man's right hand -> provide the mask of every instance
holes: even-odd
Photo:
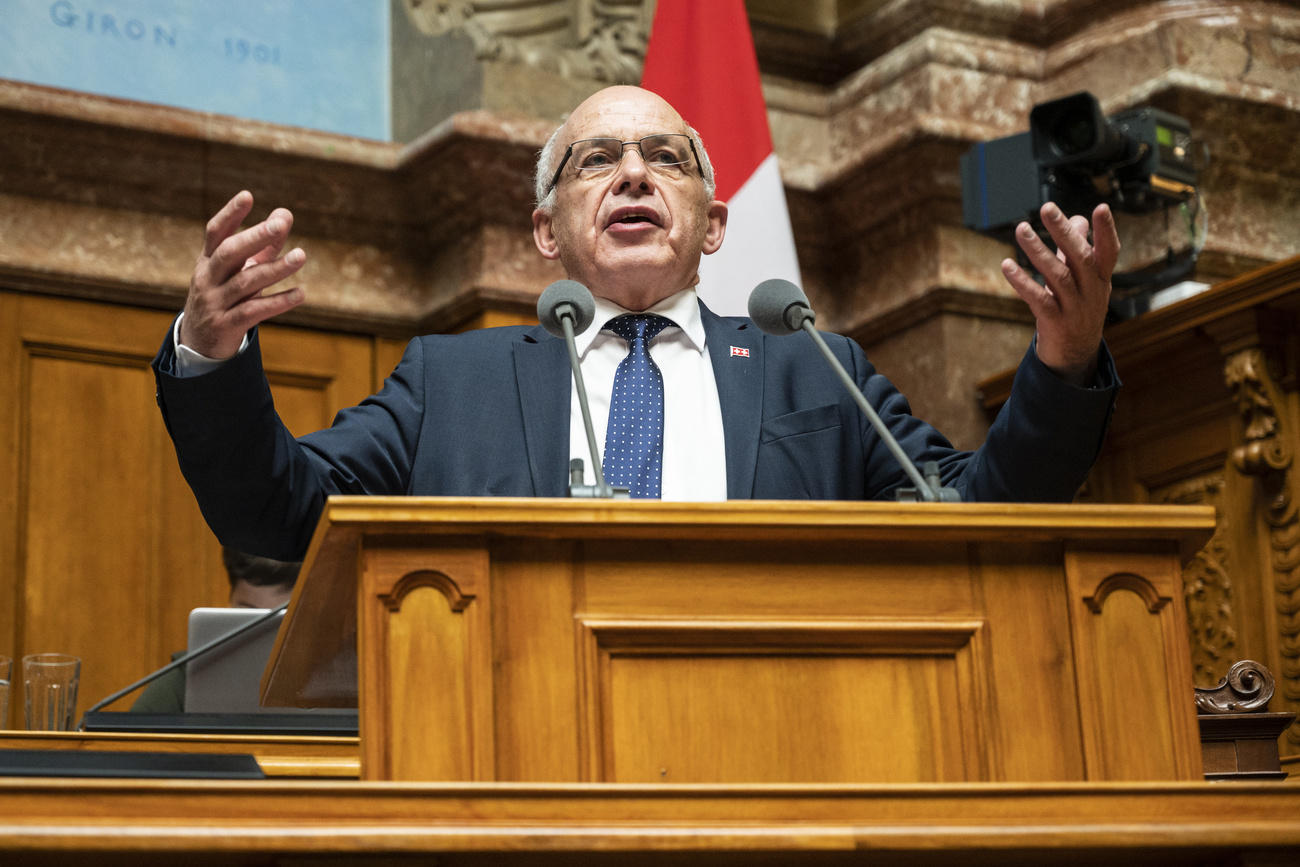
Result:
[[[253,196],[247,191],[240,191],[207,224],[203,251],[195,265],[180,327],[182,343],[204,356],[215,359],[231,358],[238,352],[245,334],[254,326],[300,304],[306,298],[303,290],[297,287],[265,296],[263,291],[297,272],[307,259],[300,247],[280,255],[292,226],[293,216],[286,208],[276,208],[263,222],[241,231],[236,231],[253,207]]]

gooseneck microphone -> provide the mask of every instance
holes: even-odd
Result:
[[[630,493],[626,487],[611,487],[605,483],[574,335],[584,332],[591,323],[595,312],[594,300],[589,290],[579,282],[565,279],[554,282],[543,291],[538,299],[537,310],[539,321],[548,332],[565,340],[594,471],[595,486],[583,485],[582,461],[578,458],[571,461],[569,493],[570,497],[603,498],[628,498]]]
[[[814,327],[815,314],[802,290],[788,280],[770,279],[759,284],[752,292],[748,304],[749,316],[763,332],[777,336],[789,335],[802,330],[810,336],[851,396],[868,419],[882,441],[915,486],[914,490],[900,487],[897,492],[898,500],[921,499],[930,502],[950,502],[961,501],[956,489],[941,486],[937,465],[929,461],[926,468],[929,478],[923,477],[916,467]]]

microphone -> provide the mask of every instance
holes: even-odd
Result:
[[[83,713],[78,730],[84,730],[87,718],[90,714],[187,663],[206,655],[232,639],[259,626],[287,609],[289,603],[285,602],[276,608],[269,610],[264,614],[194,649],[179,656],[166,665],[158,669],[93,705]]]
[[[784,336],[800,330],[805,318],[810,323],[815,322],[815,316],[804,293],[792,282],[779,278],[764,281],[758,284],[751,293],[748,303],[749,316],[763,332],[778,336]]]
[[[565,279],[554,282],[540,294],[537,304],[538,319],[548,332],[565,340],[595,476],[595,486],[584,485],[581,458],[571,461],[569,493],[570,497],[603,498],[629,498],[629,490],[624,487],[612,488],[605,483],[583,378],[576,347],[575,334],[583,332],[593,321],[595,309],[594,300],[589,290],[579,282]]]
[[[537,309],[539,320],[549,333],[557,337],[566,337],[562,321],[566,317],[571,318],[574,335],[583,333],[592,322],[595,310],[593,297],[588,289],[579,282],[565,279],[553,282],[541,294],[538,300]]]
[[[785,336],[801,330],[809,335],[867,418],[883,442],[915,487],[897,489],[896,496],[901,501],[922,499],[929,502],[960,502],[960,496],[954,488],[941,486],[937,462],[927,462],[924,478],[825,342],[814,326],[815,315],[804,293],[792,282],[782,279],[768,279],[754,288],[748,303],[749,316],[763,332],[777,336]]]

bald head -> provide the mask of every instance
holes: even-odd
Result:
[[[622,86],[604,89],[581,103],[553,136],[540,155],[536,178],[537,208],[533,211],[534,237],[539,252],[548,259],[559,260],[569,277],[587,286],[596,296],[609,299],[629,310],[643,310],[679,291],[697,284],[699,258],[719,248],[725,233],[726,204],[715,200],[712,170],[698,136],[664,99],[642,88]],[[673,151],[670,140],[656,140],[661,135],[690,137],[694,155]],[[625,143],[620,147],[569,150],[574,143],[602,139]],[[643,151],[641,142],[650,140],[648,152]]]
[[[657,116],[669,125],[656,131],[686,133],[693,140],[704,177],[705,192],[708,199],[712,199],[716,189],[712,165],[700,136],[667,101],[653,92],[636,86],[618,85],[602,89],[579,104],[553,133],[539,153],[535,173],[535,199],[538,208],[549,212],[555,205],[554,191],[550,187],[557,164],[568,145],[579,139],[603,135],[590,130],[599,129],[603,119],[632,116]]]

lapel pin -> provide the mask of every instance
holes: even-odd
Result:
[[[747,358],[750,357],[750,349],[733,345],[730,348],[730,355],[733,357],[743,357]]]

